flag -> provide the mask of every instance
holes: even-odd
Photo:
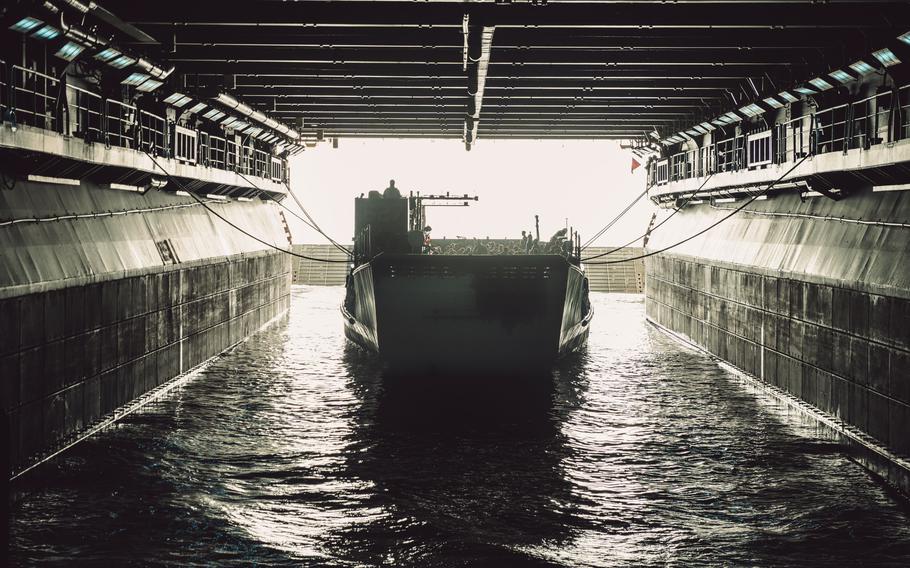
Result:
[[[639,162],[634,158],[632,158],[631,169],[631,173],[635,171],[635,169],[641,166],[641,163]]]

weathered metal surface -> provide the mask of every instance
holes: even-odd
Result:
[[[66,186],[20,181],[13,190],[0,192],[0,245],[0,294],[7,296],[29,292],[31,285],[70,282],[168,265],[157,244],[166,240],[177,261],[187,263],[215,257],[265,250],[267,246],[245,235],[210,213],[192,198],[154,191],[143,194],[87,186]],[[273,204],[261,201],[245,202],[223,202],[208,200],[208,206],[257,237],[277,247],[287,247],[287,241]],[[76,215],[84,217],[55,219]],[[107,215],[108,211],[125,214]]]
[[[816,196],[802,200],[795,194],[779,195],[764,201],[755,201],[747,208],[704,234],[674,248],[673,254],[744,267],[759,273],[776,274],[905,298],[910,296],[910,229],[875,223],[906,222],[910,217],[910,193],[901,191],[874,193],[868,190],[838,201]],[[650,236],[649,250],[660,250],[696,233],[729,214],[740,202],[715,205],[703,204],[686,207]],[[809,217],[778,217],[749,213],[750,209],[757,212],[798,213]],[[831,217],[865,221],[871,224],[831,220]]]

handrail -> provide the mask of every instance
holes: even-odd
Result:
[[[0,106],[14,112],[15,119],[25,125],[84,139],[87,144],[100,143],[110,147],[122,147],[170,158],[181,158],[185,163],[239,173],[277,182],[287,181],[287,160],[247,144],[241,144],[231,139],[222,131],[221,136],[171,120],[130,103],[105,97],[83,86],[64,83],[65,93],[61,96],[61,79],[37,70],[9,63],[0,58]],[[7,120],[5,114],[0,120]]]
[[[844,152],[856,148],[868,148],[875,144],[910,138],[910,112],[891,113],[893,90],[888,90],[852,102],[840,104],[772,125],[769,129],[731,137],[710,143],[693,150],[684,150],[650,163],[648,180],[649,186],[663,185],[670,182],[706,176],[714,173],[737,171],[797,160],[804,156],[835,152]],[[910,110],[910,84],[896,90],[899,108]],[[902,117],[899,125],[891,124],[896,115]]]

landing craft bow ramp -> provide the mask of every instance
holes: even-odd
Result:
[[[370,1],[142,2],[111,0],[104,7],[155,40],[143,48],[174,64],[188,85],[220,85],[232,90],[247,103],[297,128],[308,138],[391,137],[480,138],[578,138],[645,139],[650,131],[662,136],[785,89],[881,47],[882,38],[895,38],[909,19],[906,2],[777,1],[773,2],[660,1],[620,2],[543,1],[519,2]]]

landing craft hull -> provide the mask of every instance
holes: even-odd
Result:
[[[428,373],[520,373],[545,371],[559,358],[585,345],[592,315],[588,301],[586,280],[582,272],[559,255],[498,256],[410,255],[381,255],[354,270],[347,301],[342,309],[348,339],[378,354],[395,371]]]

